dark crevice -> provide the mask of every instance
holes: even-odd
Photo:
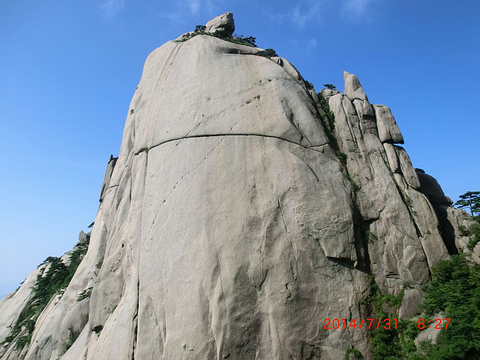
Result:
[[[442,239],[450,255],[458,254],[458,250],[455,244],[455,233],[454,228],[448,218],[448,207],[451,206],[451,200],[446,197],[441,187],[438,183],[435,178],[427,174],[421,169],[415,169],[421,185],[419,189],[420,192],[425,195],[435,211],[439,224],[438,229],[442,237]]]
[[[139,306],[139,299],[140,291],[139,287],[140,285],[138,280],[137,282],[137,299],[136,312],[133,321],[135,325],[133,337],[133,339],[132,360],[135,360],[135,354],[137,346],[138,338],[138,326]]]
[[[375,121],[376,123],[376,117],[375,115],[371,115],[363,114],[363,118],[364,120]]]
[[[355,208],[354,214],[355,234],[355,243],[357,255],[358,263],[356,267],[360,271],[369,274],[371,273],[371,263],[368,248],[370,233],[370,225],[376,220],[364,220],[360,212],[356,206]]]
[[[393,181],[402,200],[409,214],[409,216],[413,224],[418,238],[423,238],[424,236],[420,230],[415,220],[415,216],[417,215],[415,211],[412,207],[412,201],[406,192],[403,191],[397,181],[393,176],[394,172],[391,172]],[[423,245],[422,248],[423,250]]]
[[[143,152],[147,152],[155,148],[170,142],[178,141],[186,139],[190,139],[214,137],[259,137],[275,139],[287,142],[308,149],[323,146],[328,143],[322,144],[317,144],[308,146],[300,144],[294,141],[283,138],[276,136],[271,135],[255,134],[212,134],[210,135],[192,135],[166,140],[149,148],[143,148],[136,152],[135,155],[138,155]]]
[[[118,159],[118,157],[113,157],[113,155],[110,155],[110,156],[105,173],[104,179],[101,190],[99,200],[100,204],[102,202],[106,192],[110,187],[109,186],[110,181],[116,164]]]
[[[310,165],[307,163],[305,163],[306,165],[310,170],[315,177],[318,183],[322,183],[321,182],[317,175]]]
[[[342,266],[347,267],[352,269],[355,268],[355,261],[349,258],[340,258],[327,256],[327,259]]]
[[[455,232],[453,227],[451,223],[448,219],[447,206],[434,206],[434,209],[437,216],[439,222],[438,229],[442,237],[444,243],[450,255],[454,255],[459,253],[457,248],[455,244]]]
[[[98,325],[94,327],[93,330],[96,334],[99,334],[103,329],[103,325]]]

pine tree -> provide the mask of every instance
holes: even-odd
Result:
[[[480,212],[480,191],[469,191],[464,194],[459,196],[460,200],[458,200],[454,205],[460,208],[467,208],[467,206],[470,210],[471,215],[479,214]]]

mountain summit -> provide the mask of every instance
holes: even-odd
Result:
[[[47,280],[71,268],[72,253],[43,263],[18,290],[0,302],[0,341],[5,340],[0,355],[1,360],[92,359],[343,359],[346,352],[355,350],[368,357],[370,345],[367,327],[352,329],[325,329],[326,319],[365,319],[373,316],[372,292],[387,294],[399,299],[397,318],[413,316],[423,295],[421,286],[430,281],[430,267],[458,250],[458,227],[466,218],[465,212],[453,209],[439,187],[428,188],[443,200],[433,206],[422,190],[422,177],[418,176],[401,144],[404,139],[387,105],[371,105],[357,77],[345,71],[345,94],[330,88],[317,93],[289,61],[233,35],[235,27],[232,13],[227,13],[153,51],[146,60],[142,77],[129,107],[119,157],[110,159],[102,189],[101,202],[91,234],[83,234],[80,244],[89,248],[82,260],[62,290],[41,297],[39,279]]]

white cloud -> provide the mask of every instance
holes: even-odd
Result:
[[[102,11],[105,17],[113,17],[120,11],[125,7],[124,0],[106,0],[101,4],[100,3],[99,7]]]
[[[315,13],[319,10],[317,9],[311,9],[314,11],[307,11],[302,13],[300,9],[300,5],[297,5],[293,10],[291,14],[291,19],[293,23],[297,25],[302,27],[310,20],[315,17]]]
[[[376,0],[345,0],[342,10],[344,14],[345,15],[351,17],[357,17],[364,16],[368,15],[369,11],[370,4],[371,4]]]
[[[301,1],[294,7],[290,11],[278,14],[270,14],[271,19],[280,24],[286,21],[288,21],[299,27],[304,27],[308,23],[313,20],[318,22],[321,17],[321,9],[320,5],[324,2],[321,0],[310,0],[306,1]]]
[[[187,4],[191,13],[193,14],[197,14],[199,12],[200,8],[200,0],[187,0]]]

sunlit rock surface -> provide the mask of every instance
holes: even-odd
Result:
[[[212,36],[198,35],[185,42],[168,42],[150,54],[128,112],[119,158],[110,159],[101,193],[101,201],[87,253],[66,291],[52,300],[37,321],[30,343],[22,350],[15,350],[15,341],[2,347],[1,360],[92,359],[342,359],[347,349],[354,348],[369,356],[367,328],[324,330],[325,319],[362,319],[370,315],[365,305],[373,276],[382,292],[398,295],[404,283],[410,284],[400,309],[400,316],[412,316],[423,294],[419,287],[430,280],[429,267],[449,255],[434,206],[419,189],[423,186],[405,150],[397,144],[404,140],[388,107],[370,103],[356,75],[345,73],[345,94],[329,88],[321,91],[335,117],[334,127],[327,124],[316,93],[309,88],[296,68],[285,59],[264,57],[264,50],[236,44]],[[0,301],[0,341],[6,337],[30,297],[38,268],[17,292]],[[223,23],[218,19],[209,25],[235,27],[226,15]],[[92,287],[90,296],[79,300],[79,293]],[[454,231],[449,238],[454,245],[460,236]],[[447,219],[459,219],[454,210]]]

